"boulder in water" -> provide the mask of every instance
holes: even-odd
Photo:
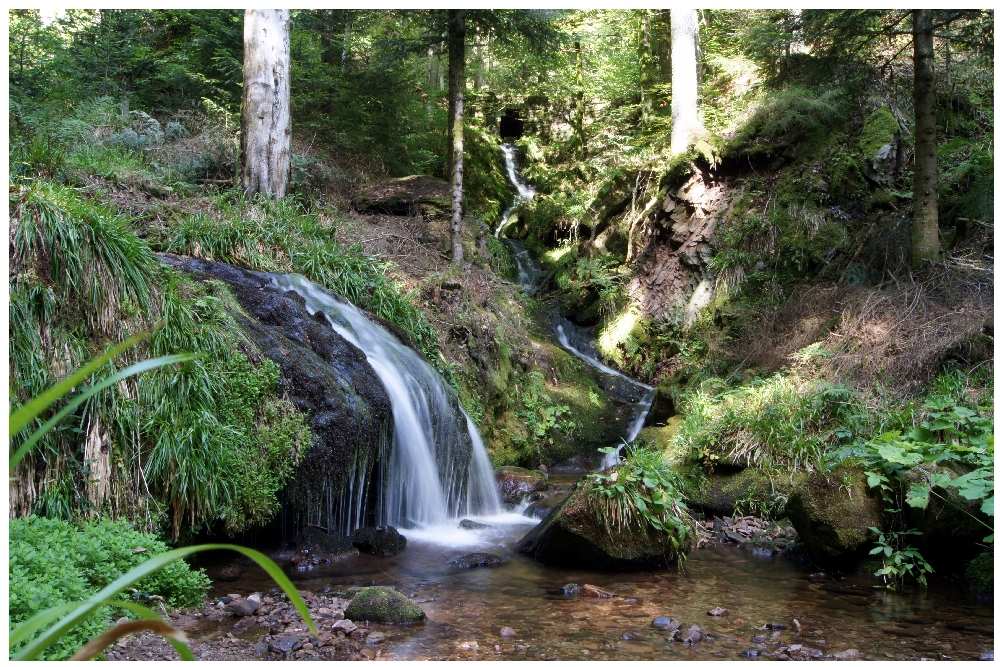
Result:
[[[543,519],[568,496],[564,493],[550,494],[530,504],[524,511],[525,516]]]
[[[497,484],[502,502],[517,504],[526,496],[534,492],[544,490],[548,487],[546,474],[540,471],[511,466],[503,466],[497,470]]]
[[[502,559],[498,556],[493,554],[477,552],[465,555],[448,561],[448,564],[458,568],[495,567],[502,565]]]
[[[386,587],[374,586],[364,588],[355,595],[345,612],[345,617],[355,622],[366,621],[381,623],[388,623],[405,624],[418,622],[425,618],[425,614],[418,604],[392,588]]]
[[[481,530],[493,528],[493,526],[481,523],[468,519],[464,519],[460,521],[459,526],[460,528],[468,530]]]
[[[868,527],[884,528],[879,499],[874,491],[869,489],[866,476],[860,468],[846,463],[828,472],[814,472],[795,488],[788,501],[786,511],[809,555],[813,561],[821,564],[844,560],[853,561],[866,554],[873,539],[873,533]]]
[[[758,469],[745,469],[733,474],[717,473],[709,474],[700,487],[690,490],[688,497],[689,506],[702,510],[708,514],[723,517],[746,513],[749,508],[746,504],[741,508],[736,507],[738,503],[749,503],[757,507],[768,505],[775,506],[775,501],[781,497],[788,497],[792,491],[792,485],[787,476],[776,475],[772,476]],[[806,475],[802,475],[797,479],[804,480]]]
[[[359,551],[349,539],[328,533],[324,530],[308,525],[299,536],[299,549],[306,548],[320,558],[330,561],[338,561],[358,555]]]
[[[352,533],[349,539],[354,546],[362,552],[383,557],[395,555],[406,546],[406,538],[400,534],[393,526],[378,526],[374,527],[362,528]]]
[[[592,483],[586,479],[572,491],[566,500],[545,517],[542,522],[522,538],[515,546],[516,551],[529,555],[539,562],[549,565],[601,570],[624,570],[666,566],[675,562],[678,551],[671,546],[669,536],[661,531],[649,530],[637,530],[619,531],[606,525],[596,514],[587,499]],[[680,549],[687,551],[691,545],[683,542]]]

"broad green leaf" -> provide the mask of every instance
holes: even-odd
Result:
[[[929,484],[923,482],[912,485],[908,490],[906,496],[906,503],[912,507],[922,509],[926,509],[928,504],[931,488]]]
[[[911,430],[905,435],[909,438],[917,442],[930,443],[935,442],[935,435],[931,430],[921,427],[917,427]]]
[[[981,505],[980,510],[985,514],[989,516],[994,516],[994,496],[991,496],[985,499]]]

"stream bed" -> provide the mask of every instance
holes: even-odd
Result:
[[[329,595],[356,586],[391,585],[419,603],[428,616],[425,623],[412,626],[371,626],[386,635],[378,657],[388,659],[508,659],[693,660],[772,658],[851,658],[853,649],[861,659],[977,659],[993,650],[993,611],[958,583],[937,578],[925,590],[914,585],[900,592],[887,591],[871,576],[835,577],[782,557],[758,556],[734,546],[715,544],[692,552],[682,573],[672,569],[620,573],[584,571],[543,566],[513,551],[513,544],[536,523],[515,513],[495,517],[491,531],[407,532],[408,547],[388,559],[364,555],[290,574],[298,588]],[[212,596],[270,590],[274,582],[249,564],[239,581],[216,584]],[[704,635],[696,644],[668,640],[672,632],[652,627],[653,619],[664,615],[682,623],[681,630],[696,624]],[[500,567],[459,569],[447,564],[454,557],[483,550],[501,556]],[[616,595],[610,599],[560,594],[559,588],[570,583],[595,585]],[[227,619],[202,628],[200,634],[224,634],[236,619]],[[714,617],[707,612],[721,606],[728,614]],[[514,635],[501,636],[503,628],[513,629]],[[802,628],[796,633],[793,618]]]

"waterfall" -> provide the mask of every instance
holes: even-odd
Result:
[[[563,348],[602,373],[616,377],[636,387],[642,388],[644,392],[642,399],[637,402],[627,433],[626,444],[631,443],[639,434],[651,409],[656,389],[635,380],[608,366],[601,361],[589,338],[567,319],[559,317],[554,331],[558,341]],[[518,268],[517,280],[527,293],[531,294],[535,291],[538,279],[545,273],[521,241],[507,240]],[[602,463],[602,468],[607,468],[620,462],[620,454],[624,444],[617,448],[615,453],[605,454]]]
[[[423,529],[455,523],[458,517],[499,514],[501,504],[494,480],[492,467],[482,439],[452,390],[441,377],[419,354],[372,321],[359,309],[299,275],[273,275],[269,276],[275,286],[285,290],[293,290],[303,297],[309,314],[322,313],[338,333],[361,350],[381,380],[391,400],[394,425],[392,447],[384,474],[378,513],[380,522],[403,528]]]
[[[532,200],[536,193],[532,187],[522,180],[516,170],[515,153],[514,146],[508,143],[502,143],[501,148],[504,154],[506,171],[509,179],[517,190],[514,200],[502,213],[501,221],[494,234],[497,238],[507,225],[514,210],[524,202]]]

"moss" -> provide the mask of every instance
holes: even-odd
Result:
[[[783,518],[787,500],[793,489],[791,480],[786,475],[772,475],[760,469],[746,469],[731,475],[719,474],[708,475],[700,486],[688,490],[690,503],[717,516],[746,515],[754,515],[772,519]]]
[[[795,488],[788,501],[786,511],[812,558],[819,563],[855,559],[862,554],[871,541],[873,534],[869,527],[884,528],[878,499],[869,491],[866,476],[861,469],[851,464],[844,464],[829,471],[812,473]]]
[[[858,143],[859,148],[864,156],[870,158],[883,146],[891,142],[894,136],[901,131],[899,124],[890,110],[883,107],[868,116],[864,121]]]
[[[390,587],[375,586],[364,588],[357,592],[345,612],[345,618],[356,622],[363,621],[369,621],[381,623],[406,624],[418,622],[425,618],[425,614],[418,604]]]
[[[993,548],[976,556],[969,564],[965,572],[965,580],[975,589],[977,593],[993,593],[994,564],[994,555]]]

